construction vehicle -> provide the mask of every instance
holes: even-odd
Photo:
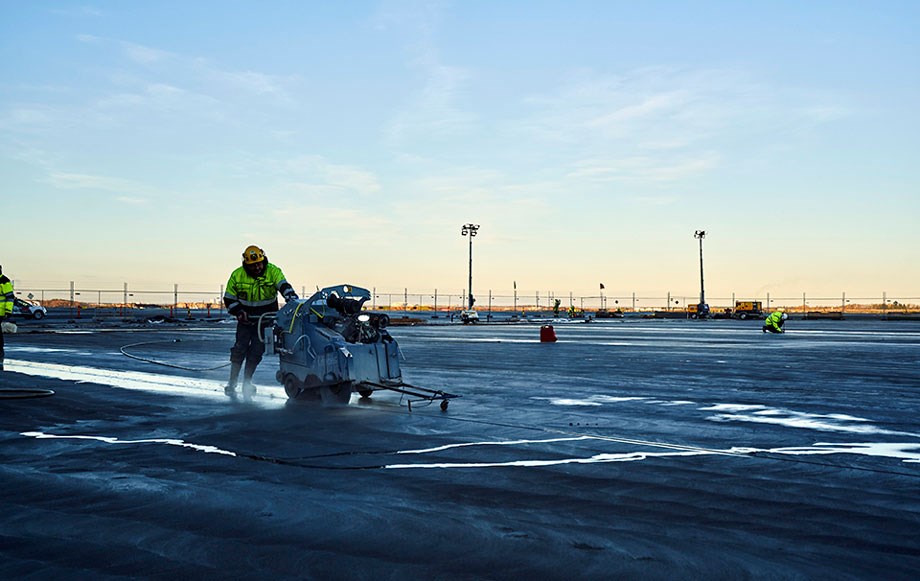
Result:
[[[391,390],[408,396],[409,410],[413,401],[439,402],[442,410],[447,410],[449,400],[460,396],[407,384],[403,381],[399,362],[400,352],[396,341],[386,329],[390,320],[387,314],[362,311],[362,305],[372,297],[368,290],[350,285],[338,285],[320,290],[309,298],[291,301],[275,314],[273,325],[265,330],[266,353],[278,354],[280,365],[276,377],[290,399],[320,397],[324,402],[347,403],[353,391],[363,398],[368,398],[376,390]]]
[[[710,315],[710,308],[708,304],[704,303],[700,303],[696,304],[692,304],[687,306],[686,310],[688,319],[699,319],[708,318]]]
[[[760,301],[736,301],[732,316],[738,319],[758,318],[763,317],[762,302]]]
[[[624,314],[622,310],[618,308],[614,311],[609,311],[605,308],[601,308],[603,309],[598,309],[595,313],[595,318],[601,319],[602,318],[624,318]]]

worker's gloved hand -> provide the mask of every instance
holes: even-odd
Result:
[[[248,314],[244,311],[240,311],[236,316],[237,320],[241,323],[248,323],[249,321]]]
[[[291,292],[285,295],[284,296],[284,297],[287,303],[298,300],[299,296],[295,293]]]

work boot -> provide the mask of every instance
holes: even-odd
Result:
[[[244,380],[242,387],[242,392],[244,399],[248,401],[252,399],[256,392],[256,387],[249,381]]]
[[[259,362],[254,363],[247,360],[243,374],[243,395],[251,397],[256,391],[256,389],[252,382],[252,378]]]
[[[239,375],[242,367],[242,363],[231,362],[230,377],[228,383],[224,388],[225,394],[231,397],[235,397],[236,393],[236,387]]]

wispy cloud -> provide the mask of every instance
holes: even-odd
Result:
[[[371,171],[352,165],[334,163],[322,156],[308,155],[285,159],[270,159],[254,160],[250,165],[252,170],[279,178],[290,187],[301,192],[311,192],[318,195],[329,194],[341,194],[345,193],[362,196],[375,195],[381,188],[377,176]]]
[[[53,14],[69,17],[80,16],[86,16],[97,17],[105,15],[103,11],[93,6],[87,5],[80,6],[76,6],[67,8],[54,8],[49,10]]]
[[[124,53],[129,59],[138,63],[145,64],[160,62],[178,57],[167,51],[133,43],[121,41],[120,44]]]
[[[463,106],[462,99],[473,76],[473,72],[462,67],[449,65],[442,62],[436,46],[435,37],[440,19],[439,6],[434,4],[417,11],[413,10],[411,16],[404,13],[405,7],[393,8],[401,14],[388,13],[379,19],[380,23],[394,24],[409,28],[408,35],[410,39],[408,67],[417,73],[421,80],[421,85],[414,98],[395,114],[387,125],[386,134],[387,141],[394,147],[401,148],[416,140],[456,136],[468,133],[478,121],[478,115]]]
[[[153,194],[155,189],[145,184],[130,180],[106,176],[56,171],[52,171],[44,181],[59,189],[81,189],[114,192],[124,195],[114,198],[123,201],[130,199],[144,199],[143,194]],[[139,194],[135,196],[128,196],[124,194]]]
[[[0,128],[4,129],[26,131],[47,127],[53,124],[58,117],[58,110],[49,106],[36,104],[13,108],[0,115]]]
[[[294,100],[288,87],[299,80],[296,75],[278,76],[251,70],[236,70],[223,67],[209,59],[198,56],[191,56],[146,45],[115,39],[86,34],[81,34],[76,36],[79,42],[114,47],[119,54],[129,61],[141,67],[136,73],[140,83],[185,86],[203,86],[202,80],[212,81],[213,91],[220,94],[243,92],[259,96],[269,96],[288,102]],[[187,93],[204,92],[204,88],[197,91],[190,89],[184,89]],[[118,72],[119,78],[124,81],[124,73]],[[217,95],[213,95],[212,100],[223,100]],[[147,75],[156,75],[154,79],[144,77]]]
[[[477,115],[460,108],[458,96],[462,91],[463,86],[471,74],[460,68],[428,62],[420,65],[424,70],[425,82],[416,99],[412,100],[405,109],[396,115],[390,123],[387,132],[388,140],[395,145],[405,145],[410,139],[457,136],[468,132],[478,119]]]
[[[112,113],[116,110],[130,111],[139,110],[172,111],[183,110],[196,110],[206,117],[213,117],[219,114],[219,101],[209,95],[188,91],[176,86],[164,83],[151,83],[139,87],[133,92],[112,93],[101,98],[95,102],[95,109],[106,114]]]
[[[518,128],[521,133],[568,142],[601,142],[618,139],[631,146],[652,142],[665,142],[697,143],[728,127],[738,113],[761,107],[765,94],[754,82],[741,72],[730,70],[688,70],[655,67],[639,69],[622,75],[599,74],[588,71],[579,71],[554,93],[532,96],[524,100],[531,109],[531,113],[520,120]]]
[[[613,159],[586,159],[574,163],[566,177],[596,181],[678,181],[702,174],[718,166],[720,156],[714,152],[704,152],[698,155],[667,156],[638,156],[620,157]]]
[[[146,205],[150,201],[145,198],[132,197],[124,196],[118,196],[113,199],[118,202],[129,205]]]
[[[296,76],[282,77],[250,71],[226,71],[205,66],[208,75],[212,78],[234,88],[258,95],[270,95],[291,103],[294,99],[285,85],[296,80]]]
[[[689,69],[669,67],[647,67],[619,74],[579,70],[552,92],[531,95],[523,100],[525,113],[506,124],[505,129],[518,142],[537,151],[553,151],[556,163],[565,162],[567,179],[588,182],[628,182],[651,185],[701,177],[713,171],[737,153],[738,143],[750,143],[750,151],[756,151],[759,144],[773,143],[778,132],[789,134],[840,118],[850,113],[845,108],[834,104],[833,97],[786,91],[759,81],[750,74],[738,69]]]

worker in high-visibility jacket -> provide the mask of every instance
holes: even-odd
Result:
[[[15,299],[14,291],[12,281],[6,276],[2,274],[2,266],[0,266],[0,371],[3,371],[4,357],[4,341],[2,323],[12,316]]]
[[[782,307],[777,310],[766,317],[762,330],[765,333],[769,332],[774,333],[784,333],[783,325],[787,319],[787,315]]]
[[[261,315],[277,312],[279,308],[277,296],[279,292],[287,301],[297,300],[298,296],[292,286],[287,280],[279,267],[269,262],[263,250],[253,244],[244,250],[242,265],[231,273],[224,296],[224,302],[229,313],[238,319],[235,342],[230,351],[231,367],[229,381],[224,391],[228,396],[235,397],[239,373],[243,369],[243,383],[242,390],[244,397],[249,398],[255,393],[252,377],[264,353],[264,345],[260,336],[271,323],[270,319]]]

